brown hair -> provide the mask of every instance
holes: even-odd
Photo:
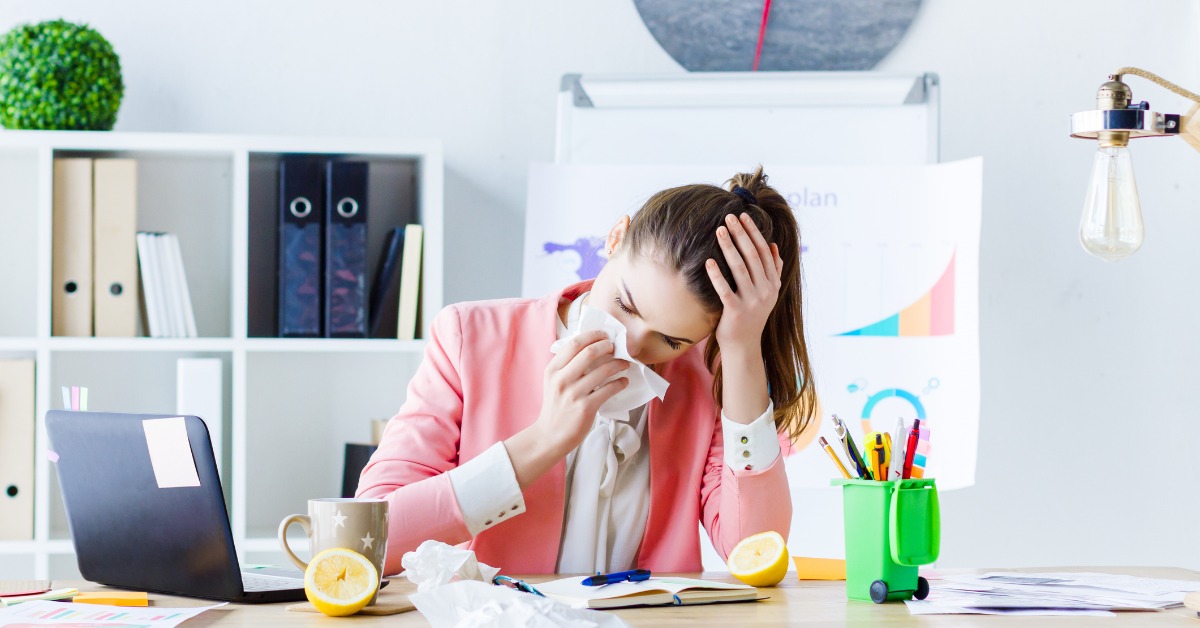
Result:
[[[762,333],[761,346],[777,428],[795,439],[811,422],[816,411],[816,393],[804,335],[799,227],[785,198],[767,183],[767,177],[760,166],[754,173],[739,173],[728,181],[729,191],[713,185],[697,184],[667,189],[652,196],[634,216],[623,239],[632,254],[648,253],[657,257],[683,276],[690,290],[708,311],[719,314],[723,307],[705,267],[706,259],[715,259],[732,290],[737,291],[735,280],[720,248],[715,234],[727,215],[747,213],[760,230],[766,241],[777,245],[783,264],[779,297]],[[722,369],[719,359],[720,349],[714,336],[709,338],[704,360],[713,377],[713,396],[721,404]],[[745,190],[734,193],[737,186]]]

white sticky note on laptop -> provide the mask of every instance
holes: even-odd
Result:
[[[184,417],[152,419],[143,420],[143,427],[156,481],[159,488],[194,487],[200,485]]]

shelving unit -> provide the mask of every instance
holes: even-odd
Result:
[[[277,184],[277,158],[288,154],[331,155],[370,162],[368,266],[368,286],[387,230],[413,211],[424,229],[421,305],[422,326],[443,306],[443,159],[440,141],[172,134],[1,131],[0,136],[0,289],[5,294],[0,312],[0,358],[35,359],[36,456],[33,540],[0,541],[0,578],[68,578],[78,576],[53,464],[48,460],[44,413],[61,405],[58,387],[72,384],[90,387],[90,410],[171,413],[175,407],[175,360],[182,357],[216,357],[224,363],[223,451],[218,452],[235,541],[244,562],[286,564],[275,540],[276,525],[286,514],[305,511],[307,498],[336,496],[341,487],[342,443],[368,439],[371,418],[389,418],[404,400],[407,382],[420,361],[425,342],[381,339],[283,339],[274,337]],[[92,338],[51,336],[52,160],[67,156],[125,157],[138,159],[138,230],[168,231],[179,235],[200,338]]]

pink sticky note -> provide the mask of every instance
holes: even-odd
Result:
[[[59,455],[55,452],[51,450],[46,450],[47,459],[51,462],[57,462],[59,459]]]

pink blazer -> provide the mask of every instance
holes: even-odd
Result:
[[[572,300],[592,285],[586,281],[540,299],[516,299],[463,303],[446,307],[434,320],[424,359],[410,383],[406,401],[387,426],[381,445],[362,472],[358,489],[359,497],[385,497],[390,503],[390,521],[385,573],[401,572],[401,557],[429,538],[474,549],[479,560],[509,573],[554,573],[564,519],[565,462],[561,461],[523,491],[527,512],[470,537],[447,472],[535,422],[540,412],[544,370],[551,358],[560,299]],[[712,378],[703,365],[703,348],[698,346],[664,366],[661,373],[671,384],[663,401],[652,400],[648,410],[651,502],[636,567],[667,572],[702,571],[697,521],[702,523],[722,558],[745,536],[768,530],[789,533],[792,508],[782,457],[766,470],[733,470],[724,464],[720,414],[711,394]]]

